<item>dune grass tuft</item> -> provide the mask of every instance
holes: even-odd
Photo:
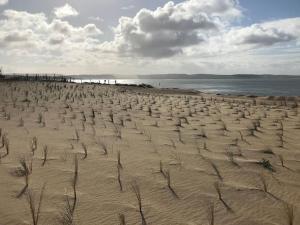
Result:
[[[207,216],[209,224],[209,225],[213,225],[215,224],[214,221],[215,221],[214,214],[214,203],[212,202],[208,205]]]
[[[33,137],[30,144],[30,148],[32,153],[32,155],[34,155],[36,150],[37,150],[37,137]]]
[[[214,185],[215,188],[218,195],[218,199],[222,202],[226,209],[230,212],[232,212],[232,210],[230,206],[225,202],[222,196],[222,192],[221,191],[219,182],[215,182]]]
[[[118,224],[122,225],[126,225],[125,215],[123,214],[119,214],[119,219],[120,223]]]
[[[215,172],[215,173],[219,179],[220,180],[222,181],[223,179],[223,177],[222,177],[220,172],[216,165],[211,161],[209,161],[210,164]]]
[[[83,143],[81,144],[84,151],[84,156],[82,158],[83,160],[87,158],[88,154],[87,146]]]
[[[32,219],[33,225],[38,225],[39,223],[39,221],[41,210],[43,199],[44,198],[45,184],[42,187],[39,198],[39,202],[37,204],[35,201],[35,197],[31,190],[30,189],[27,193],[27,199],[30,210],[31,215]]]
[[[121,178],[121,168],[118,164],[117,169],[117,177],[119,186],[121,193],[123,190],[123,186]]]
[[[42,166],[44,166],[47,160],[48,152],[48,147],[46,144],[43,149],[43,159]]]
[[[134,182],[133,182],[131,186],[132,186],[132,189],[138,201],[139,212],[141,217],[142,223],[142,225],[147,225],[147,224],[144,214],[143,210],[142,199],[140,190],[139,186],[136,181]]]
[[[179,198],[177,194],[173,188],[171,184],[171,177],[170,172],[168,169],[165,173],[165,174],[167,181],[167,186],[168,188],[171,192],[176,198]]]
[[[29,184],[29,180],[30,170],[25,159],[26,158],[21,158],[19,162],[20,162],[21,165],[20,170],[21,173],[19,173],[23,175],[21,176],[24,176],[25,180],[25,185],[22,189],[17,196],[17,198],[19,198],[25,193],[28,188]]]

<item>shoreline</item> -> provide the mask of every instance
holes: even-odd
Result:
[[[140,84],[107,84],[88,82],[81,83],[73,82],[66,82],[62,81],[60,82],[48,80],[42,81],[38,81],[10,80],[1,80],[0,78],[0,83],[3,82],[44,82],[69,84],[78,85],[86,85],[107,86],[123,88],[130,90],[139,89],[150,93],[157,92],[161,94],[165,94],[186,95],[203,95],[221,98],[234,99],[252,100],[256,99],[268,101],[273,102],[271,101],[278,102],[300,102],[300,96],[292,96],[270,95],[263,95],[241,94],[228,94],[216,93],[206,92],[199,90],[192,89],[172,88],[166,88],[154,87],[149,84],[142,83]]]
[[[101,79],[97,79],[97,82],[91,80],[94,79],[87,79],[82,82],[82,79],[74,78],[74,76],[70,76],[56,75],[54,76],[50,74],[40,75],[35,75],[0,75],[0,82],[11,81],[11,82],[18,81],[46,82],[55,82],[72,83],[79,84],[102,85],[112,85],[130,87],[151,87],[165,91],[163,92],[168,92],[165,90],[171,90],[170,92],[174,93],[178,90],[179,93],[195,94],[198,92],[203,93],[209,95],[215,95],[227,97],[241,97],[260,98],[267,97],[271,100],[299,101],[300,93],[296,95],[281,94],[271,94],[263,93],[258,90],[259,94],[255,94],[254,90],[250,91],[246,91],[240,90],[235,92],[226,90],[218,92],[217,90],[201,90],[201,87],[197,88],[198,89],[192,88],[175,87],[178,86],[175,82],[173,87],[163,87],[167,85],[163,85],[161,87],[156,84],[150,82],[146,83],[142,82],[148,80],[155,80],[154,78],[150,79],[142,78],[144,79],[138,78],[123,79],[117,78],[109,78],[105,79],[103,76]],[[248,78],[253,78],[243,74],[241,78],[240,75],[225,75],[222,77],[233,77],[239,79],[244,78],[246,82]],[[176,78],[174,79],[169,79],[162,78],[161,81],[168,80],[176,81],[181,79]],[[121,83],[126,81],[135,80],[135,82],[130,83]],[[226,79],[224,78],[210,78],[211,80]],[[263,78],[266,76],[264,75],[254,75]],[[195,79],[188,78],[190,79],[183,79],[191,81]],[[120,83],[114,84],[115,81],[121,81]],[[279,75],[277,76],[282,78],[285,76]],[[266,77],[272,77],[274,76],[268,75]],[[292,76],[298,79],[300,77]],[[291,92],[295,93],[295,89]],[[201,79],[196,79],[197,80],[203,80]],[[108,83],[103,83],[106,81]],[[205,80],[209,78],[205,78]]]

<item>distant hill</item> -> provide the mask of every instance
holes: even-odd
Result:
[[[140,79],[224,79],[243,78],[258,78],[256,79],[265,78],[272,78],[272,79],[276,78],[280,78],[285,77],[285,78],[290,77],[294,77],[296,76],[286,75],[275,75],[265,74],[261,75],[255,74],[242,74],[226,75],[206,74],[162,74],[158,74],[156,75],[141,75],[137,77]]]
[[[289,75],[285,75],[257,74],[241,74],[227,75],[205,74],[159,74],[139,75],[135,76],[127,75],[117,75],[107,74],[103,74],[101,75],[79,75],[69,76],[71,77],[79,79],[112,79],[110,80],[117,79],[231,79],[238,78],[240,79],[245,78],[249,79],[250,78],[254,78],[258,79],[265,78],[263,79],[270,78],[274,79],[279,78],[292,78],[296,76]]]

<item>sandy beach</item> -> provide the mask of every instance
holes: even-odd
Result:
[[[294,225],[300,224],[300,131],[299,97],[284,98],[279,97],[231,96],[214,95],[182,90],[129,87],[110,85],[102,85],[43,82],[0,82],[0,225],[10,225],[41,224],[46,225],[65,224],[88,225],[136,225],[140,224],[155,225]]]

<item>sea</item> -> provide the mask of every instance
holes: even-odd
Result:
[[[104,83],[115,84],[115,82],[118,84],[148,84],[154,87],[159,88],[169,88],[190,89],[197,90],[202,92],[209,93],[229,95],[244,95],[267,96],[300,96],[300,76],[290,76],[286,77],[282,76],[273,78],[269,76],[267,77],[260,77],[260,79],[256,76],[252,78],[250,77],[232,77],[228,78],[198,79],[106,79],[108,80],[100,79],[92,79],[76,78],[72,79],[73,82],[80,83]]]

